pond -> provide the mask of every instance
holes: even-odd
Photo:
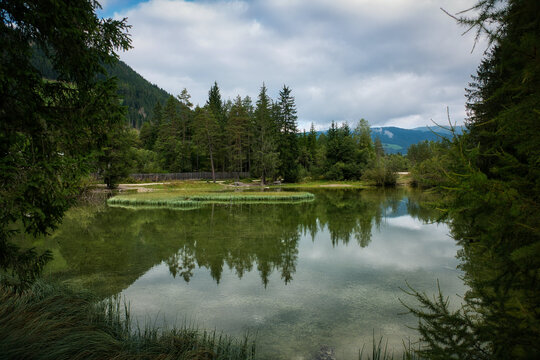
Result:
[[[256,336],[258,356],[262,359],[309,359],[323,346],[333,348],[338,359],[356,358],[363,344],[370,345],[373,337],[385,336],[389,347],[401,352],[403,340],[416,340],[415,318],[406,312],[399,300],[415,302],[401,290],[409,285],[418,290],[435,294],[438,280],[443,291],[454,304],[466,290],[460,278],[456,256],[457,247],[445,224],[435,222],[437,214],[422,205],[431,198],[427,193],[405,189],[383,190],[354,190],[333,189],[313,191],[316,200],[297,204],[264,204],[208,205],[190,210],[109,208],[105,206],[80,206],[69,211],[59,229],[49,238],[41,239],[39,245],[53,250],[54,259],[45,270],[47,275],[78,286],[89,288],[103,297],[119,294],[129,302],[132,314],[142,327],[147,322],[160,326],[190,324],[240,337],[248,333]]]

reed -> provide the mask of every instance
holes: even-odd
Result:
[[[368,352],[364,353],[365,345],[360,349],[358,359],[362,360],[424,360],[418,356],[417,351],[413,347],[410,341],[410,339],[406,345],[403,341],[403,352],[399,355],[395,355],[394,352],[389,350],[387,341],[383,344],[383,340],[384,340],[382,336],[377,340],[374,332],[373,334],[371,348],[371,355],[368,350]]]
[[[90,293],[74,291],[62,286],[54,285],[38,281],[30,290],[22,294],[16,294],[5,288],[0,288],[0,358],[5,359],[127,359],[226,359],[230,360],[243,359],[253,359],[255,355],[255,344],[247,335],[242,341],[214,332],[201,331],[189,326],[167,330],[146,326],[142,329],[133,326],[128,305],[115,298],[99,301]]]

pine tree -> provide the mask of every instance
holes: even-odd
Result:
[[[247,161],[247,156],[249,149],[249,138],[250,120],[248,112],[244,105],[244,103],[240,96],[237,96],[229,113],[227,132],[229,151],[231,162],[231,168],[235,171],[242,172]]]
[[[182,128],[179,116],[177,112],[178,102],[172,95],[168,99],[162,112],[162,117],[158,132],[158,136],[156,141],[155,148],[161,159],[162,167],[171,172],[177,172],[181,171],[178,160],[180,157],[181,146],[180,141],[182,134]]]
[[[311,123],[310,131],[307,137],[307,145],[310,155],[313,160],[314,164],[317,157],[317,134],[313,123]]]
[[[162,107],[159,101],[155,104],[152,117],[149,121],[147,121],[142,125],[139,137],[142,143],[144,148],[148,150],[153,150],[156,142],[161,124],[162,112]]]
[[[285,86],[280,92],[280,97],[278,102],[279,110],[277,117],[277,122],[279,134],[278,142],[280,158],[280,166],[279,171],[282,175],[285,181],[290,182],[295,182],[298,177],[298,160],[299,154],[297,134],[297,112],[294,98],[291,93],[291,89]]]
[[[220,90],[216,81],[210,89],[208,95],[208,99],[205,106],[211,111],[219,126],[219,133],[215,145],[215,155],[218,161],[218,167],[220,167],[223,172],[226,167],[227,150],[226,127],[227,120],[225,107],[221,97]]]
[[[213,182],[215,182],[215,165],[214,158],[216,146],[220,133],[220,127],[212,111],[206,107],[201,108],[197,106],[195,110],[195,120],[194,135],[195,141],[207,150],[210,162]]]
[[[261,176],[261,184],[264,185],[267,178],[271,178],[275,176],[279,163],[279,154],[277,150],[276,133],[277,133],[276,126],[272,117],[272,105],[265,86],[263,83],[259,94],[254,115],[253,164],[254,171]]]

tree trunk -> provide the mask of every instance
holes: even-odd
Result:
[[[216,181],[215,177],[215,173],[213,157],[212,150],[210,146],[209,148],[210,160],[211,164],[212,174],[213,183],[217,182]]]

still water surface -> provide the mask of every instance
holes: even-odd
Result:
[[[119,294],[129,302],[132,314],[142,324],[149,321],[157,325],[191,322],[200,328],[213,329],[241,337],[248,332],[257,336],[257,351],[262,359],[309,359],[323,346],[333,347],[339,359],[355,358],[364,343],[371,344],[373,333],[388,339],[389,348],[402,349],[402,339],[416,339],[416,333],[409,328],[417,323],[411,315],[401,315],[405,310],[398,300],[414,303],[401,289],[408,283],[416,289],[434,294],[438,278],[444,293],[456,304],[465,290],[457,266],[455,242],[448,236],[448,226],[434,222],[437,214],[420,205],[429,198],[424,193],[407,190],[332,190],[317,190],[315,201],[301,204],[257,205],[210,205],[194,210],[140,210],[100,207],[81,207],[71,210],[57,232],[40,245],[54,249],[55,260],[45,269],[49,275],[93,290],[104,297]]]

